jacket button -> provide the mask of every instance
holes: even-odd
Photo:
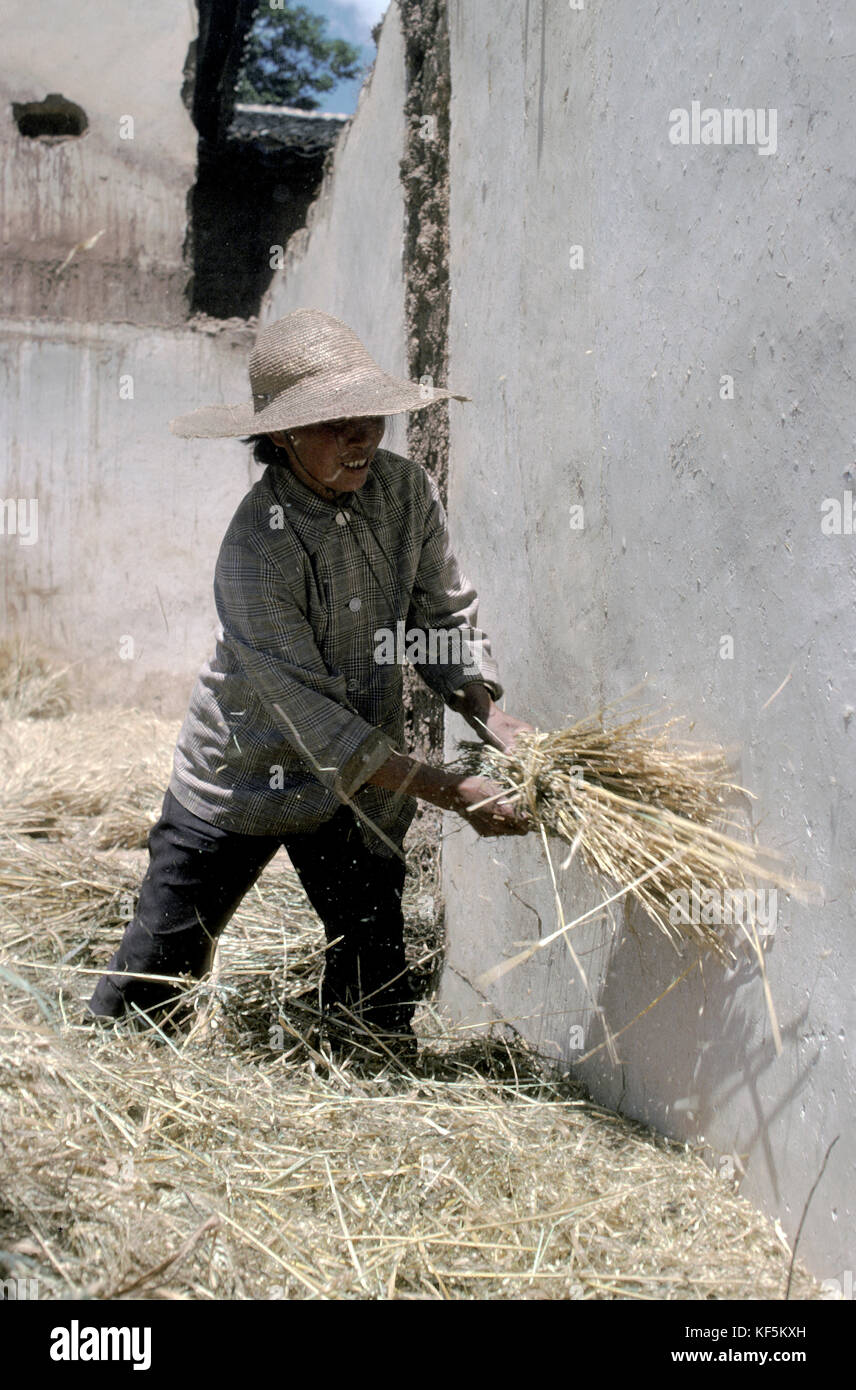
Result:
[[[359,597],[354,597],[349,600],[348,606],[351,611],[356,612],[360,610],[361,606],[361,601]]]
[[[336,513],[335,520],[339,526],[343,526],[347,524],[347,517],[345,513],[341,511]]]
[[[355,679],[348,679],[346,687],[347,691],[352,692],[356,692],[360,687],[359,681]]]

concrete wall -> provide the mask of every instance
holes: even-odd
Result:
[[[196,24],[195,8],[162,0],[105,24],[103,8],[92,0],[65,17],[29,0],[14,7],[0,60],[0,153],[4,182],[5,287],[0,305],[0,373],[4,382],[0,498],[29,514],[36,499],[37,533],[32,543],[4,522],[0,543],[3,630],[29,636],[72,664],[81,701],[136,703],[170,714],[182,714],[193,677],[212,645],[216,621],[211,585],[217,550],[235,506],[259,473],[240,442],[178,440],[168,432],[168,419],[203,403],[248,399],[247,360],[256,325],[187,318],[185,245],[189,194],[195,175],[196,134],[182,98],[183,69]],[[306,230],[290,242],[287,271],[278,272],[259,318],[263,324],[303,304],[327,309],[348,321],[387,370],[407,376],[402,259],[404,213],[399,171],[404,135],[404,47],[397,10],[392,6],[375,65]],[[80,138],[44,141],[24,138],[14,123],[11,102],[39,101],[55,91],[84,108],[90,125]],[[384,443],[398,452],[406,451],[406,419],[391,420]],[[71,248],[104,229],[96,243],[62,264]],[[133,140],[120,138],[120,118],[133,117]]]
[[[181,98],[183,68],[197,25],[193,4],[154,0],[141,7],[105,6],[102,0],[81,0],[66,8],[44,0],[17,0],[5,16],[0,74],[0,158],[4,193],[0,215],[5,265],[0,313],[54,318],[120,320],[149,323],[180,322],[185,318],[183,250],[186,194],[195,175],[196,133]],[[83,107],[89,127],[80,138],[47,141],[21,137],[13,118],[12,104],[38,101],[55,92]],[[78,252],[63,272],[59,269],[73,247],[101,232],[93,248]]]
[[[30,544],[4,520],[0,542],[3,630],[31,637],[71,664],[82,701],[138,703],[176,716],[183,712],[194,673],[210,649],[216,622],[211,585],[217,549],[234,508],[257,474],[239,442],[179,441],[168,432],[169,417],[208,401],[248,399],[247,359],[254,335],[243,324],[187,323],[185,243],[188,195],[195,176],[196,133],[181,97],[184,65],[197,22],[193,5],[156,0],[141,9],[116,9],[112,21],[103,4],[88,0],[65,12],[41,0],[21,0],[7,17],[0,69],[0,158],[3,180],[4,277],[0,312],[3,460],[0,476],[1,499],[37,506],[37,535]],[[85,109],[89,128],[78,138],[44,141],[19,135],[10,103],[37,101],[56,91]],[[97,242],[62,264],[74,246],[100,232]],[[133,139],[121,139],[120,120],[133,118]]]
[[[830,1142],[841,1134],[807,1218],[801,1251],[822,1278],[854,1268],[854,815],[856,536],[821,534],[821,502],[854,489],[847,421],[852,403],[854,142],[847,73],[856,43],[853,13],[842,0],[699,9],[671,0],[644,20],[628,0],[605,7],[449,0],[452,66],[450,375],[475,402],[451,407],[450,514],[507,682],[507,708],[545,728],[562,726],[649,677],[649,696],[697,719],[695,732],[741,746],[743,783],[756,791],[758,835],[825,888],[823,905],[807,907],[780,895],[778,926],[766,959],[785,1050],[776,1060],[757,966],[745,953],[732,971],[707,963],[620,1038],[618,1066],[601,1050],[577,1070],[598,1098],[705,1149],[713,1162],[747,1168],[740,1190],[794,1232]],[[467,830],[446,840],[443,864],[451,949],[441,999],[461,1022],[507,1018],[545,1049],[574,1064],[571,1028],[582,1026],[586,1051],[604,1036],[562,942],[481,992],[475,978],[490,966],[557,920],[538,844],[480,841]],[[645,920],[616,909],[612,919],[576,928],[573,940],[595,996],[614,1031],[628,1023],[688,967]],[[777,151],[766,156],[744,146],[671,144],[669,113],[698,99],[704,107],[777,108]],[[593,886],[573,869],[560,878],[568,919],[599,901]],[[584,529],[570,529],[570,506],[584,506]],[[721,377],[734,377],[734,399],[721,399]],[[583,266],[572,270],[570,247],[582,246]]]
[[[168,418],[210,399],[241,400],[248,396],[246,365],[253,334],[231,331],[221,334],[103,324],[90,325],[8,320],[0,322],[0,383],[5,461],[2,496],[26,501],[38,500],[36,541],[5,533],[0,540],[0,575],[4,630],[26,635],[71,664],[81,699],[98,703],[134,704],[173,716],[183,713],[193,676],[212,645],[216,620],[212,592],[213,569],[220,541],[238,501],[258,474],[244,447],[235,441],[181,441],[169,433]],[[133,400],[120,394],[132,377]]]

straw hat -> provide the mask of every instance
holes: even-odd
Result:
[[[443,399],[470,400],[467,396],[390,376],[379,367],[353,331],[338,318],[316,309],[299,308],[260,331],[248,362],[252,401],[243,404],[206,406],[172,420],[169,427],[177,436],[206,438],[237,437],[301,427],[334,419],[395,414],[422,409]]]

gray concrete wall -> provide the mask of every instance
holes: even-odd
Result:
[[[195,175],[195,132],[181,97],[183,65],[195,30],[195,10],[163,0],[109,24],[94,0],[64,17],[30,2],[14,6],[0,62],[0,159],[11,196],[4,201],[5,297],[0,307],[0,372],[3,377],[1,498],[29,509],[36,498],[37,532],[32,542],[3,528],[0,541],[3,631],[28,635],[71,664],[83,701],[141,705],[181,715],[196,671],[212,645],[216,621],[211,585],[217,550],[235,506],[259,473],[238,441],[180,441],[167,430],[170,417],[205,403],[248,399],[247,360],[256,325],[187,320],[183,250],[187,229],[187,200]],[[306,230],[290,243],[287,268],[277,274],[259,318],[263,324],[303,304],[327,309],[349,322],[386,369],[407,376],[402,259],[404,216],[399,171],[404,135],[404,47],[397,10],[391,7],[375,65]],[[44,142],[19,135],[10,103],[40,100],[57,91],[85,109],[90,127],[81,138]],[[400,453],[406,450],[406,420],[391,420],[384,443]],[[103,236],[59,270],[70,249],[103,228]],[[121,140],[118,121],[131,115],[134,139]]]
[[[822,1278],[854,1268],[854,764],[856,535],[821,533],[822,500],[854,491],[848,421],[852,404],[854,143],[848,84],[856,38],[851,8],[805,0],[746,9],[736,0],[707,11],[672,0],[644,19],[629,0],[604,7],[450,1],[452,72],[451,209],[452,310],[449,375],[475,402],[451,407],[450,511],[461,557],[482,592],[482,616],[500,658],[510,710],[547,728],[560,726],[623,694],[647,674],[650,697],[696,718],[695,735],[740,745],[743,783],[755,791],[759,838],[790,856],[797,872],[824,884],[824,903],[809,908],[783,895],[766,961],[785,1050],[776,1058],[757,967],[743,951],[733,971],[707,963],[620,1038],[618,1066],[601,1049],[577,1070],[598,1098],[696,1145],[725,1173],[746,1169],[740,1190],[794,1232],[830,1142],[841,1134],[807,1218],[801,1250]],[[604,1037],[562,942],[484,991],[475,986],[480,973],[557,919],[538,844],[480,841],[466,830],[445,841],[444,878],[451,947],[441,1001],[462,1023],[507,1018],[546,1050],[574,1064],[577,1025],[589,1050]],[[615,1031],[627,1024],[688,967],[642,917],[614,917],[575,929],[573,940],[593,993]],[[669,142],[670,112],[696,100],[706,107],[777,108],[777,150]],[[599,901],[595,888],[574,869],[560,877],[568,919]],[[570,529],[570,506],[584,506],[584,529]],[[721,377],[734,377],[734,399],[721,399]],[[733,659],[720,657],[722,636],[733,637]],[[570,268],[573,245],[583,247],[583,267]]]
[[[4,524],[0,536],[2,629],[32,638],[72,665],[82,701],[144,705],[169,714],[182,714],[194,673],[211,648],[216,621],[212,591],[214,561],[228,519],[257,473],[239,442],[177,440],[167,429],[170,417],[209,401],[248,399],[246,363],[254,335],[242,324],[187,324],[185,243],[188,195],[195,176],[196,133],[181,97],[183,68],[197,22],[193,6],[158,0],[140,9],[116,8],[111,19],[103,4],[90,0],[63,11],[40,0],[15,3],[5,25],[0,71],[0,159],[3,181],[4,274],[0,310],[3,457],[0,498],[36,507],[37,531],[31,542]],[[44,141],[19,135],[10,103],[36,101],[55,91],[84,108],[90,125],[80,138]],[[62,264],[74,246],[100,232],[97,242]]]
[[[67,8],[42,0],[14,0],[5,17],[0,65],[0,158],[4,194],[0,216],[5,262],[0,312],[17,316],[175,323],[185,318],[183,247],[186,223],[184,199],[195,175],[196,133],[181,98],[183,66],[197,26],[194,6],[169,0],[154,0],[141,7],[105,6],[102,0],[79,0]],[[56,92],[85,109],[89,127],[81,137],[56,141],[25,138],[18,133],[11,104],[39,101]],[[93,247],[78,252],[63,272],[59,270],[72,247],[101,233]]]
[[[258,475],[244,447],[234,441],[178,440],[168,431],[169,418],[209,400],[248,398],[246,364],[253,334],[141,329],[109,324],[86,325],[0,320],[0,385],[5,462],[2,496],[26,501],[37,500],[35,541],[5,531],[0,540],[0,583],[4,630],[27,636],[71,664],[81,698],[97,703],[139,704],[166,714],[183,714],[193,676],[212,645],[216,621],[212,592],[213,570],[220,541],[238,501]],[[122,397],[131,377],[134,399]]]

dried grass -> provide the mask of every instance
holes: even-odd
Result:
[[[67,713],[70,707],[70,696],[67,678],[68,668],[60,668],[31,643],[19,637],[0,641],[0,720],[23,718],[55,718]]]
[[[787,1277],[788,1249],[769,1225],[692,1153],[593,1105],[570,1083],[552,1078],[523,1046],[492,1040],[468,1043],[443,1034],[427,1012],[421,1021],[423,1060],[409,1076],[390,1066],[369,1077],[335,1065],[298,1038],[282,1053],[223,1028],[178,1046],[152,1037],[91,1033],[30,1018],[31,1002],[13,991],[0,1011],[3,1201],[0,1235],[7,1265],[19,1277],[38,1277],[42,1297],[414,1299],[600,1298],[687,1299],[782,1297]],[[792,1298],[818,1297],[818,1287],[798,1265]]]
[[[335,1063],[317,1040],[317,1002],[324,934],[292,871],[278,859],[244,901],[223,937],[211,978],[185,987],[198,1021],[184,1039],[85,1024],[83,1006],[132,908],[146,859],[140,851],[99,851],[89,829],[120,803],[131,820],[151,799],[147,757],[155,725],[130,713],[98,725],[99,739],[88,747],[81,724],[61,718],[48,736],[36,720],[14,734],[23,765],[41,769],[25,816],[6,798],[0,842],[0,1277],[38,1278],[40,1298],[298,1299],[751,1299],[783,1296],[790,1255],[783,1237],[694,1153],[597,1106],[523,1044],[507,1037],[457,1037],[426,1004],[416,1018],[422,1046],[419,1062],[408,1072],[380,1051],[374,1068]],[[411,958],[424,964],[437,954],[423,903],[435,893],[427,850],[407,881]],[[797,1264],[791,1297],[818,1298],[818,1284]],[[96,775],[124,767],[121,797]],[[62,769],[51,801],[51,767]],[[173,744],[164,726],[164,758]]]
[[[0,793],[0,833],[40,835],[66,839],[84,833],[96,848],[145,846],[147,834],[158,817],[171,770],[172,753],[180,724],[134,710],[107,709],[69,714],[63,718],[7,719],[0,724],[0,757],[6,774]]]
[[[605,890],[615,888],[638,902],[674,944],[687,942],[726,961],[734,956],[722,921],[706,921],[704,913],[681,912],[682,904],[691,907],[694,898],[726,905],[756,881],[778,883],[794,893],[809,889],[790,880],[781,857],[739,838],[734,800],[749,794],[731,781],[724,749],[676,742],[673,719],[661,727],[645,713],[608,727],[601,712],[561,731],[520,734],[508,754],[483,744],[461,744],[461,764],[506,788],[506,800],[526,807],[543,838],[552,833],[572,847],[562,867],[566,868],[577,853]]]
[[[692,1152],[591,1103],[577,1085],[556,1073],[518,1040],[456,1037],[426,1005],[416,1019],[423,1051],[409,1072],[382,1055],[370,1071],[335,1063],[318,1042],[316,1002],[324,935],[289,867],[272,868],[247,897],[223,937],[212,979],[187,985],[186,1000],[198,1009],[198,1024],[184,1040],[81,1025],[82,1004],[116,943],[122,897],[139,883],[142,853],[78,853],[76,847],[19,841],[17,869],[1,836],[3,913],[0,919],[0,1189],[4,1193],[0,1238],[6,1269],[17,1277],[38,1277],[42,1298],[601,1298],[682,1299],[782,1297],[790,1254],[771,1226]],[[817,1298],[818,1287],[799,1265],[792,1298]]]

